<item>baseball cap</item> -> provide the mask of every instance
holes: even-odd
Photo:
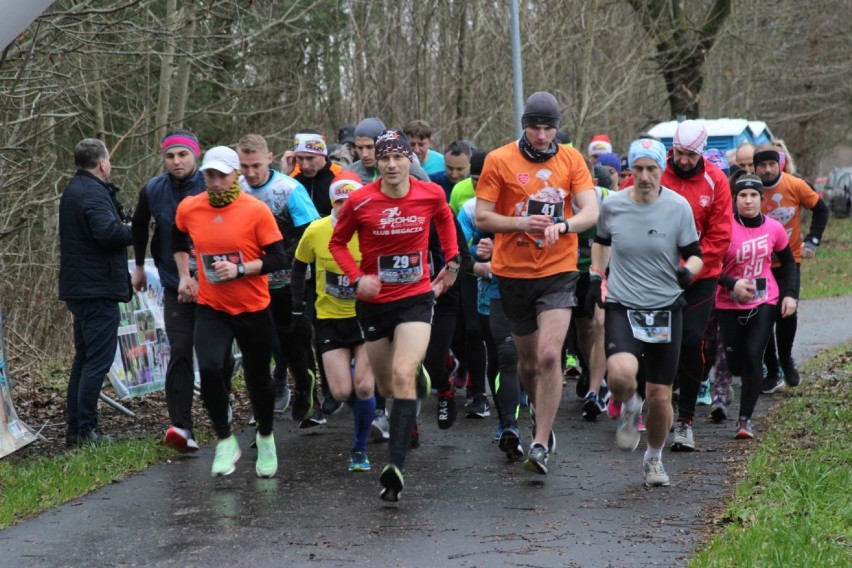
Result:
[[[207,150],[204,155],[202,164],[200,170],[214,169],[224,174],[229,174],[236,170],[239,170],[239,158],[236,151],[226,146],[217,146]]]

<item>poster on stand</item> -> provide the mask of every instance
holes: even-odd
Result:
[[[0,309],[0,458],[10,454],[36,440],[37,436],[28,426],[19,419],[13,405],[6,347],[4,321],[4,315]]]
[[[152,259],[146,259],[144,266],[148,285],[146,290],[135,292],[130,302],[119,304],[120,312],[120,320],[118,332],[118,343],[115,358],[109,372],[109,379],[118,397],[124,399],[164,389],[165,385],[165,376],[169,358],[169,346],[163,316],[163,290],[160,283],[157,270]],[[132,271],[136,264],[131,260],[128,264],[128,269]]]

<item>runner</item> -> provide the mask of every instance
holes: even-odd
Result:
[[[546,475],[548,458],[556,446],[552,430],[562,394],[561,349],[570,321],[572,308],[576,306],[575,287],[579,276],[577,270],[577,233],[593,227],[597,219],[598,207],[590,173],[579,151],[554,143],[560,118],[559,103],[549,92],[536,92],[527,99],[522,120],[524,132],[521,138],[489,153],[476,188],[476,225],[481,231],[495,233],[491,269],[499,277],[500,295],[518,353],[520,379],[535,408],[533,439],[524,469]],[[516,448],[521,440],[517,429],[504,428],[500,447]],[[580,209],[574,214],[570,205],[572,197]]]
[[[460,266],[460,260],[453,218],[440,186],[415,180],[409,174],[414,154],[406,138],[398,132],[386,131],[377,138],[375,152],[381,178],[352,194],[344,206],[329,245],[333,257],[357,290],[356,312],[367,342],[367,354],[380,392],[387,397],[394,396],[390,417],[389,460],[380,477],[382,500],[399,501],[404,486],[403,471],[417,412],[415,375],[421,366],[428,345],[435,297],[453,285]],[[447,264],[431,283],[427,260],[430,219],[435,221]],[[359,268],[348,248],[349,241],[357,232],[363,259]]]
[[[177,295],[182,302],[197,302],[194,333],[203,400],[212,421],[218,440],[211,472],[214,477],[232,474],[241,454],[237,439],[231,432],[229,417],[229,392],[226,374],[226,361],[235,338],[241,352],[246,386],[257,422],[256,444],[258,449],[256,472],[259,477],[273,477],[278,466],[273,430],[273,402],[274,390],[269,365],[272,353],[273,324],[269,309],[270,299],[266,274],[284,268],[285,260],[282,235],[271,212],[265,204],[243,193],[237,178],[240,164],[238,154],[228,147],[218,146],[207,151],[200,169],[204,172],[207,192],[183,200],[177,207],[173,240],[174,256],[180,278]],[[194,246],[198,268],[198,281],[190,275],[190,245]]]
[[[331,256],[329,245],[333,229],[338,223],[344,204],[352,192],[362,187],[359,178],[351,172],[343,172],[334,178],[329,189],[329,198],[332,205],[331,215],[313,222],[304,233],[296,250],[291,285],[294,317],[305,317],[305,279],[309,264],[315,263],[316,313],[315,329],[318,355],[322,358],[331,393],[335,400],[346,402],[352,408],[354,424],[354,438],[349,457],[349,472],[368,472],[371,467],[367,452],[367,441],[375,411],[374,378],[367,361],[364,338],[355,315],[355,288]],[[361,257],[358,245],[358,238],[355,234],[348,244],[349,251],[355,261],[360,263]]]
[[[672,421],[671,395],[681,346],[683,290],[703,267],[697,232],[688,202],[673,191],[661,186],[660,180],[666,165],[665,148],[658,140],[640,139],[631,144],[628,155],[635,185],[603,199],[592,256],[587,303],[601,305],[606,290],[605,336],[609,387],[614,397],[622,402],[621,414],[617,423],[616,442],[621,449],[635,450],[641,440],[637,424],[643,405],[636,391],[640,357],[646,374],[646,398],[649,404],[647,420],[648,443],[643,462],[646,485],[667,486],[671,483],[661,461],[662,450]],[[608,281],[604,282],[607,264],[610,270]],[[685,259],[685,265],[679,265],[680,258]]]
[[[771,337],[777,303],[782,319],[792,316],[797,311],[798,281],[795,260],[790,248],[785,228],[777,221],[760,213],[764,190],[763,185],[757,176],[748,173],[738,180],[734,188],[736,206],[730,250],[725,255],[723,269],[716,295],[717,314],[728,365],[732,374],[740,376],[742,380],[741,402],[735,437],[739,439],[754,438],[751,417],[761,391],[763,375],[763,353]],[[780,261],[781,281],[776,282],[771,266],[773,255]]]

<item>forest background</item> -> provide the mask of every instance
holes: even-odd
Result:
[[[67,359],[72,350],[69,313],[56,297],[58,268],[57,212],[60,195],[73,171],[73,145],[85,136],[102,138],[112,152],[113,180],[125,207],[132,207],[145,180],[162,172],[158,141],[168,129],[187,128],[197,132],[203,147],[233,143],[246,132],[264,134],[278,158],[289,147],[294,133],[304,127],[318,128],[333,142],[340,127],[376,115],[393,127],[417,117],[432,123],[437,150],[460,138],[473,140],[480,148],[491,149],[514,138],[509,1],[501,0],[196,0],[60,0],[0,54],[0,301],[5,312],[10,364],[20,378],[49,362]],[[812,179],[839,165],[852,165],[852,79],[852,24],[846,0],[571,0],[548,2],[520,1],[524,95],[541,89],[554,93],[562,105],[563,123],[581,150],[595,133],[608,133],[620,154],[636,134],[658,122],[678,116],[763,120],[787,143],[801,173]]]

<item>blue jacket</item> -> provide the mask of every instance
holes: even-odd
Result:
[[[194,174],[185,180],[177,181],[168,172],[150,179],[139,195],[133,218],[133,241],[136,266],[144,265],[145,251],[148,243],[149,225],[152,218],[154,222],[154,230],[150,245],[151,255],[157,268],[161,285],[165,288],[176,291],[179,284],[179,277],[172,249],[172,236],[177,206],[184,198],[196,195],[206,190],[203,173],[197,169]]]
[[[86,171],[77,171],[62,194],[59,210],[60,264],[59,283],[59,300],[104,299],[126,302],[130,300],[132,294],[126,247],[132,243],[131,228],[123,224],[115,194],[116,189]]]

